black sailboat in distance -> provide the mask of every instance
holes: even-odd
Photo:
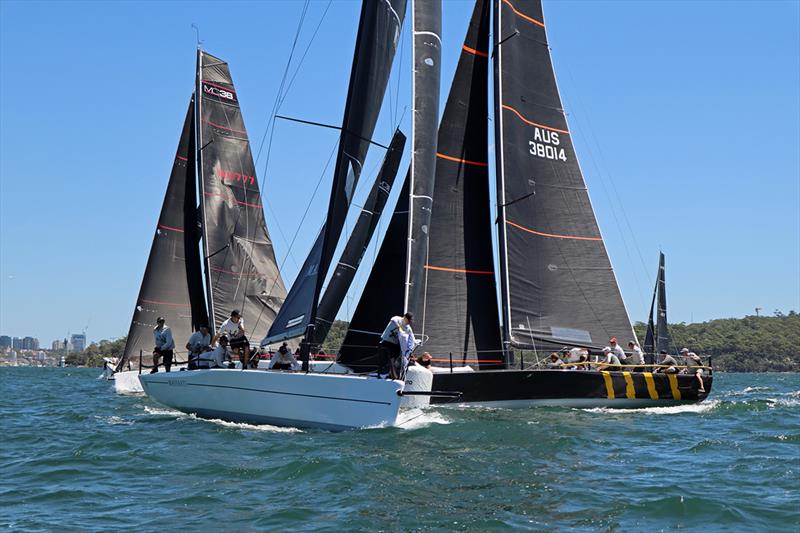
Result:
[[[143,363],[150,364],[153,345],[153,331],[157,316],[163,316],[172,331],[178,353],[194,329],[205,323],[213,330],[235,309],[241,310],[248,336],[263,336],[271,325],[287,293],[279,271],[264,217],[254,163],[235,88],[226,62],[199,49],[197,55],[196,88],[190,103],[150,254],[135,308],[124,353],[117,367],[120,371],[145,353]],[[201,264],[205,267],[205,284]]]
[[[431,250],[425,265],[424,315],[422,329],[415,323],[417,338],[434,359],[433,390],[461,392],[461,402],[501,406],[550,405],[631,407],[704,399],[710,389],[699,391],[693,375],[642,371],[643,367],[608,368],[598,363],[589,370],[542,369],[538,361],[565,345],[597,354],[615,336],[623,344],[636,338],[623,302],[576,157],[553,70],[540,0],[494,0],[494,33],[500,42],[489,50],[489,0],[477,0],[439,130],[437,161],[429,235]],[[401,223],[408,213],[409,198],[401,197],[339,354],[339,362],[358,372],[374,370],[374,347],[387,318],[397,313],[399,302],[394,288],[385,285],[398,282],[397,263],[420,260],[397,250],[397,241],[407,237]],[[494,114],[497,180],[500,300],[503,312],[497,313],[490,232],[486,137],[488,61],[494,57]],[[406,183],[403,194],[413,194]],[[433,397],[433,403],[448,400]]]

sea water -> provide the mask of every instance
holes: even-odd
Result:
[[[158,405],[146,397],[115,395],[112,382],[97,379],[98,369],[0,368],[0,528],[10,531],[454,531],[517,530],[638,531],[682,530],[713,531],[800,531],[800,377],[796,374],[716,374],[710,399],[701,404],[635,410],[536,408],[518,410],[441,407],[403,413],[400,426],[336,433],[201,420]]]

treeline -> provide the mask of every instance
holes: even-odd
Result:
[[[775,316],[747,316],[743,318],[720,319],[694,324],[679,323],[668,326],[673,340],[672,352],[676,353],[684,346],[704,357],[712,356],[715,370],[735,372],[800,371],[800,314],[792,310],[787,314],[776,311]],[[92,344],[83,351],[69,354],[66,362],[71,365],[102,366],[104,357],[121,357],[126,341],[126,336],[115,340],[103,340]],[[335,320],[321,350],[329,354],[336,354],[344,340],[348,325],[347,321]],[[643,342],[646,326],[642,323],[636,323],[635,328],[638,338]]]
[[[712,356],[714,369],[722,371],[739,372],[774,372],[800,371],[800,314],[794,311],[784,314],[777,310],[774,316],[747,316],[743,318],[719,319],[693,324],[680,323],[668,325],[673,343],[672,352],[677,353],[681,348],[685,347],[703,356]],[[638,322],[634,327],[640,342],[644,340],[646,325]]]

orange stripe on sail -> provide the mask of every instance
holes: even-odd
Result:
[[[479,51],[470,47],[468,47],[465,43],[463,46],[463,50],[474,55],[481,57],[488,58],[488,53]]]
[[[523,121],[530,125],[553,131],[560,133],[569,134],[569,131],[563,130],[533,122],[524,117],[521,113],[509,105],[503,104],[501,108],[509,110],[515,114]]]
[[[483,167],[488,167],[488,163],[483,162],[479,162],[467,160],[445,155],[437,152],[436,156],[444,159],[456,162]]]
[[[601,237],[596,237],[574,236],[553,234],[545,233],[537,231],[524,227],[513,222],[507,220],[506,222],[507,224],[522,230],[529,233],[545,237],[553,238],[566,239],[576,240],[597,241],[602,241]]]
[[[524,19],[539,26],[544,27],[544,23],[526,15],[518,10],[513,6],[509,0],[503,0],[503,2],[509,6],[515,14]]]
[[[464,273],[471,274],[490,275],[494,275],[493,271],[472,270],[466,269],[461,269],[442,267],[438,267],[429,265],[425,265],[424,269],[448,272]]]

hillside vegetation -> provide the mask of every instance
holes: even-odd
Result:
[[[705,357],[712,356],[715,370],[737,372],[800,371],[800,314],[791,310],[788,314],[777,312],[771,317],[747,316],[743,318],[721,319],[691,324],[682,323],[669,325],[673,341],[672,351],[676,353],[683,346]],[[67,363],[73,365],[102,366],[103,356],[121,357],[127,337],[123,337],[113,341],[105,340],[92,344],[82,352],[68,354]],[[335,354],[341,345],[349,322],[337,320],[332,326],[322,348],[325,353]],[[646,325],[638,322],[635,327],[638,338],[643,341]]]

